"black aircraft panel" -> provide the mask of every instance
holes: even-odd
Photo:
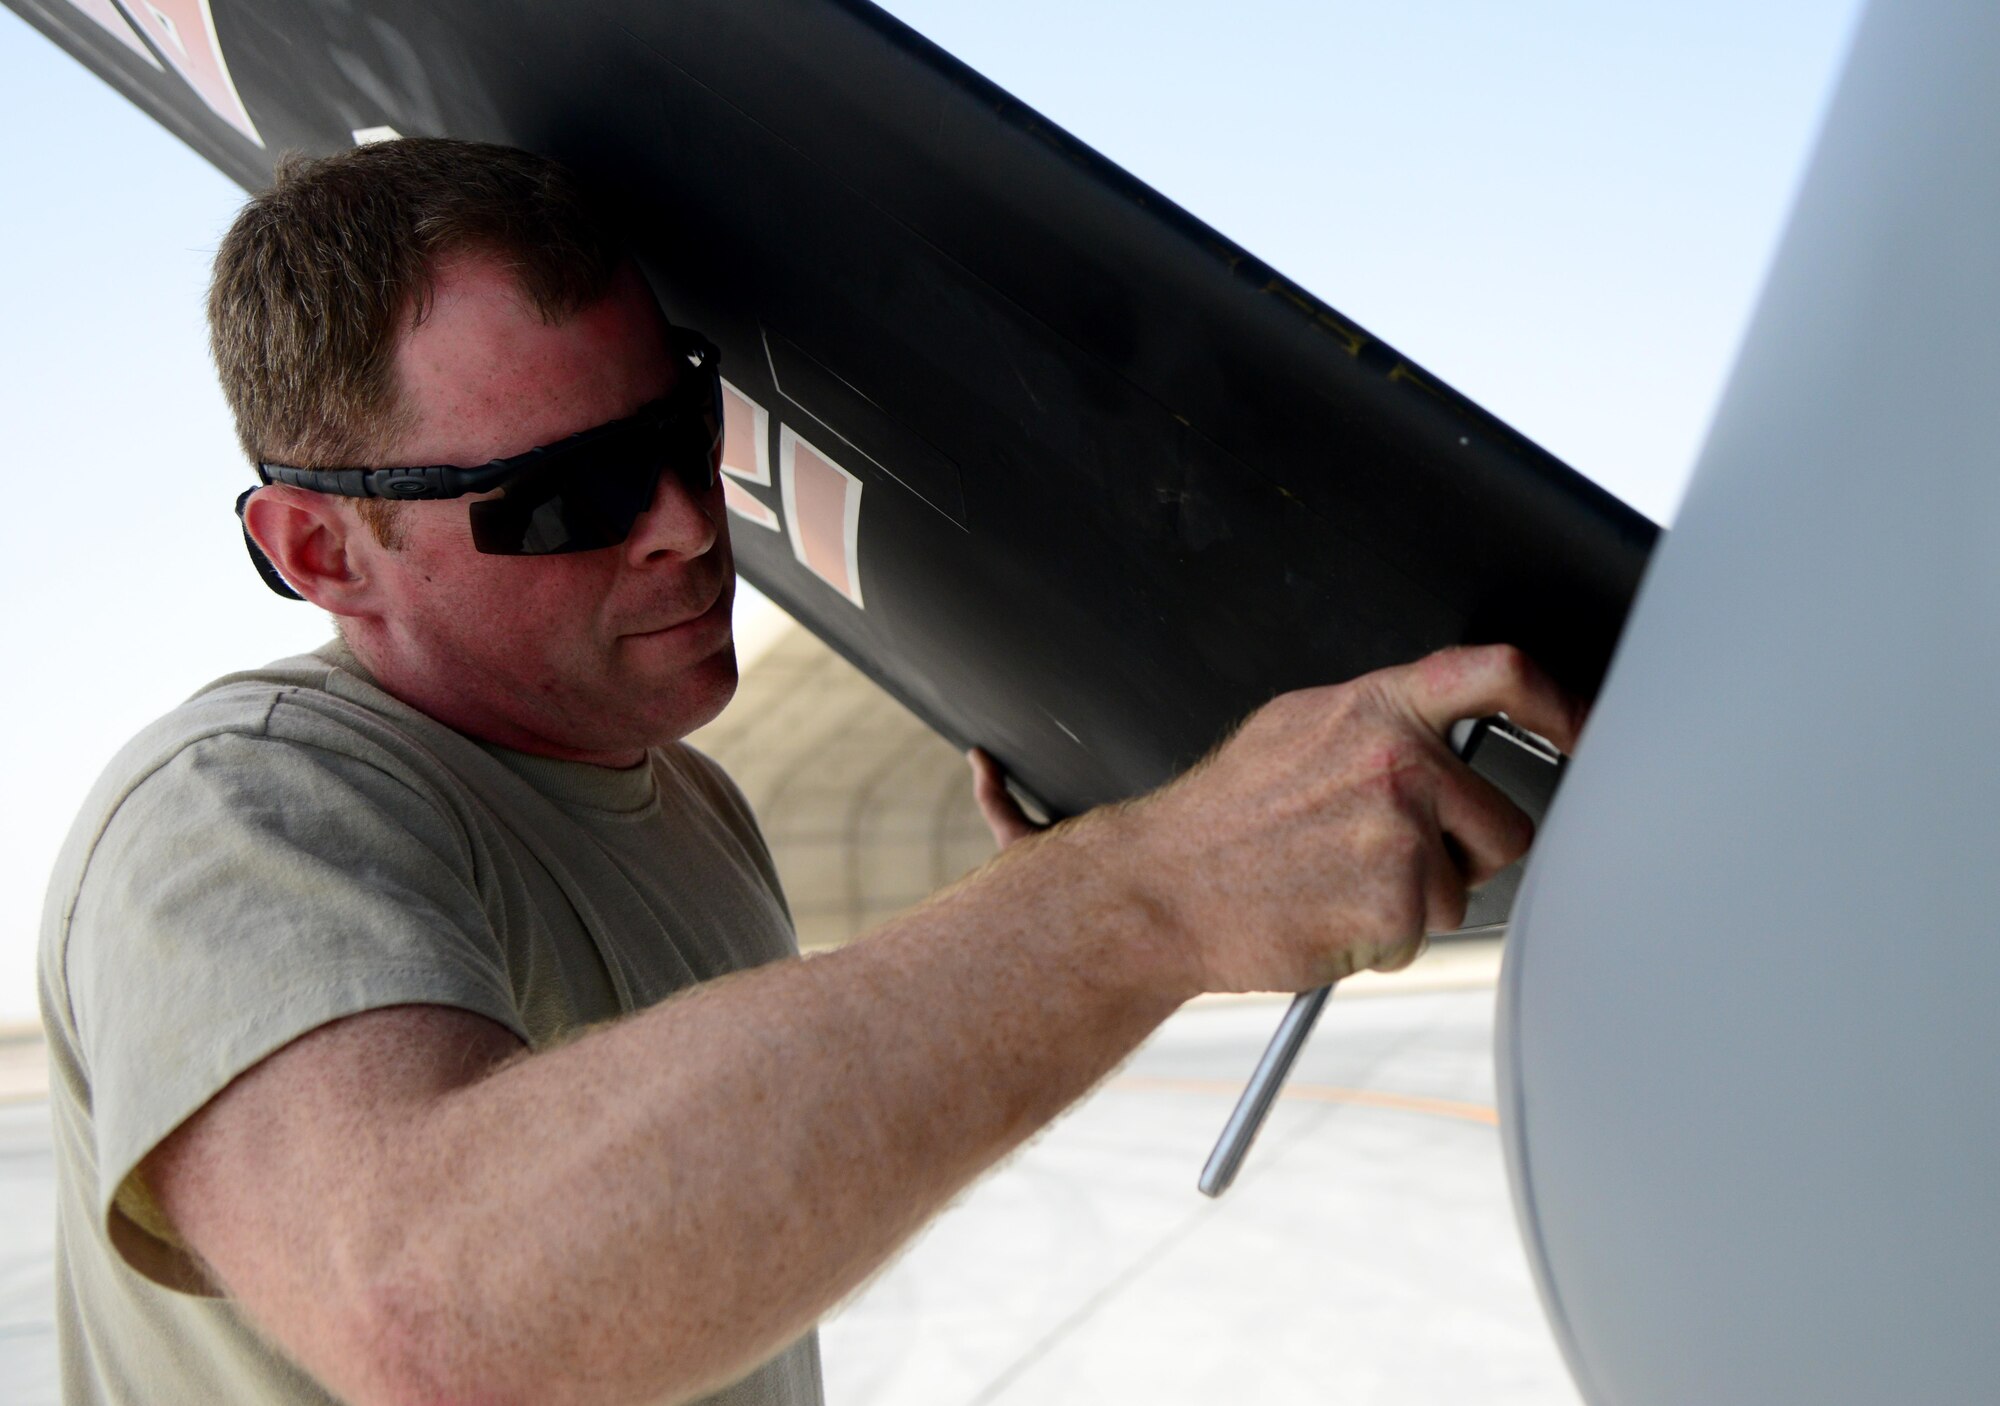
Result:
[[[1652,524],[883,12],[856,0],[576,0],[568,2],[166,0],[121,11],[158,68],[69,0],[5,0],[236,180],[262,185],[279,150],[336,151],[370,128],[511,142],[566,160],[610,195],[668,312],[721,345],[725,377],[763,416],[763,455],[733,439],[736,553],[745,575],[955,742],[985,744],[1053,812],[1068,813],[1152,786],[1193,760],[1250,707],[1286,687],[1341,679],[1451,643],[1505,639],[1524,645],[1571,687],[1595,691],[1657,531]]]

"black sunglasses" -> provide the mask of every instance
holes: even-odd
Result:
[[[473,542],[479,553],[531,557],[592,550],[621,544],[655,497],[661,474],[670,468],[692,495],[706,494],[715,483],[722,441],[723,414],[718,348],[690,329],[670,328],[671,347],[687,366],[672,391],[628,416],[477,467],[441,466],[363,469],[309,469],[259,462],[260,485],[278,483],[339,496],[401,500],[446,499],[498,490],[498,496],[468,506]],[[245,540],[260,575],[273,590],[292,599],[301,599],[258,548],[245,529]],[[237,497],[236,509],[240,519],[254,487]]]

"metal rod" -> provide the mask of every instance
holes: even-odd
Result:
[[[1200,1191],[1217,1198],[1231,1185],[1334,987],[1330,985],[1297,995],[1279,1025],[1220,1136],[1198,1180]],[[1545,740],[1518,728],[1502,717],[1457,721],[1448,732],[1448,743],[1459,757],[1470,764],[1487,735],[1501,735],[1545,764],[1553,763],[1559,780],[1563,757]],[[1551,780],[1543,794],[1530,800],[1515,799],[1528,807],[1531,818],[1539,822],[1555,783]],[[1495,931],[1504,929],[1504,921],[1468,928],[1464,932]]]
[[[1297,994],[1281,1021],[1220,1136],[1198,1180],[1199,1190],[1211,1197],[1218,1197],[1231,1185],[1334,987],[1330,985]]]

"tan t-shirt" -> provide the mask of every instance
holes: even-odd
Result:
[[[359,1011],[411,1002],[450,1005],[487,1016],[536,1049],[711,977],[793,954],[795,941],[767,850],[742,796],[715,764],[683,745],[662,748],[626,771],[532,757],[475,743],[379,691],[338,644],[214,683],[130,742],[95,787],[62,851],[51,885],[40,951],[41,1000],[50,1042],[58,1192],[57,1311],[66,1401],[159,1405],[330,1401],[328,1394],[260,1339],[182,1247],[132,1172],[150,1150],[240,1073],[308,1030]],[[738,1406],[819,1402],[817,1341],[810,1335],[712,1400]]]

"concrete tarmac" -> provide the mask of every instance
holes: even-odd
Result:
[[[54,1170],[46,1101],[39,1099],[0,1104],[0,1398],[14,1406],[52,1406],[59,1400],[53,1322]]]
[[[1198,1001],[1177,1015],[1103,1089],[969,1192],[823,1327],[830,1406],[1083,1406],[1329,1403],[1393,1406],[1476,1400],[1486,1406],[1573,1406],[1578,1400],[1540,1316],[1511,1216],[1493,1112],[1491,949],[1445,947],[1404,977],[1359,979],[1332,1003],[1235,1187],[1219,1202],[1198,1195],[1194,1178],[1284,1005],[1279,998]],[[51,1406],[58,1400],[50,1312],[52,1174],[45,1101],[0,1102],[0,1397],[13,1406]]]

